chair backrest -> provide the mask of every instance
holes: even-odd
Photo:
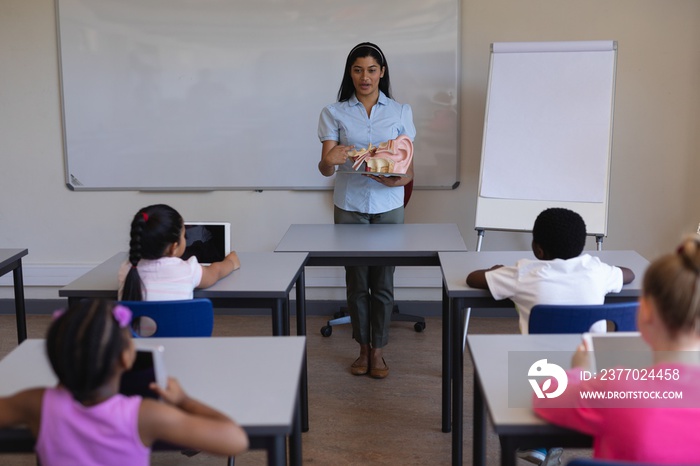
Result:
[[[406,207],[410,199],[412,193],[414,182],[413,178],[409,183],[404,186],[404,207]]]
[[[658,463],[644,463],[623,461],[607,460],[602,459],[580,458],[570,460],[567,464],[567,466],[659,466]]]
[[[536,334],[559,333],[583,333],[588,331],[593,323],[601,320],[612,321],[615,325],[615,331],[637,331],[636,316],[638,305],[638,301],[632,301],[597,305],[537,305],[532,308],[528,323],[529,333]]]
[[[155,332],[148,337],[210,337],[213,330],[213,305],[209,299],[200,298],[191,300],[167,301],[122,301],[121,303],[131,310],[134,319],[138,317],[147,317],[155,321]],[[135,337],[142,337],[136,332],[132,332]]]

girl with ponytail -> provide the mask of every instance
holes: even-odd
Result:
[[[224,260],[207,266],[200,265],[194,256],[186,261],[181,258],[186,246],[184,220],[178,212],[168,205],[157,204],[140,209],[135,215],[131,223],[129,256],[127,262],[123,264],[119,272],[119,299],[129,301],[152,301],[192,299],[194,288],[207,288],[240,267],[240,262],[235,251],[226,256]]]

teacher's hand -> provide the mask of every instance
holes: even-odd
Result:
[[[339,145],[335,145],[332,149],[323,154],[322,162],[328,165],[342,165],[347,161],[348,157],[348,152],[354,148],[354,146]]]
[[[348,158],[348,151],[354,148],[354,146],[339,145],[336,141],[328,140],[323,142],[321,159],[318,165],[318,168],[321,174],[326,177],[331,176],[335,173],[335,166],[344,164]]]

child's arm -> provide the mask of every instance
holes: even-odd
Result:
[[[232,420],[218,411],[186,395],[176,379],[169,377],[167,388],[164,390],[153,383],[150,387],[160,396],[164,403],[149,399],[143,399],[139,415],[139,433],[144,444],[149,446],[157,439],[180,446],[226,456],[234,456],[247,450],[249,444],[246,432]]]
[[[488,289],[488,284],[486,280],[485,273],[489,271],[497,269],[504,266],[500,265],[496,265],[488,269],[476,270],[470,273],[467,277],[466,281],[467,285],[473,288],[484,289]]]
[[[1,428],[25,425],[30,429],[35,437],[38,433],[40,423],[41,409],[44,391],[44,388],[33,388],[35,389],[24,390],[7,397],[0,397],[0,426]]]
[[[202,277],[197,288],[206,288],[215,284],[220,279],[225,277],[235,270],[240,269],[240,261],[235,251],[233,251],[225,257],[223,261],[213,263],[208,266],[202,266]]]
[[[623,277],[623,284],[627,284],[632,282],[634,280],[635,276],[634,272],[630,269],[625,267],[617,266],[617,267],[621,269]]]

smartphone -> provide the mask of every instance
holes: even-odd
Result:
[[[163,359],[164,347],[159,345],[157,346],[145,346],[139,345],[136,350],[136,357],[134,363],[130,369],[122,374],[120,385],[120,393],[128,396],[139,395],[145,398],[158,398],[157,394],[148,387],[152,382],[156,382],[160,387],[165,388],[167,384],[167,377]]]

